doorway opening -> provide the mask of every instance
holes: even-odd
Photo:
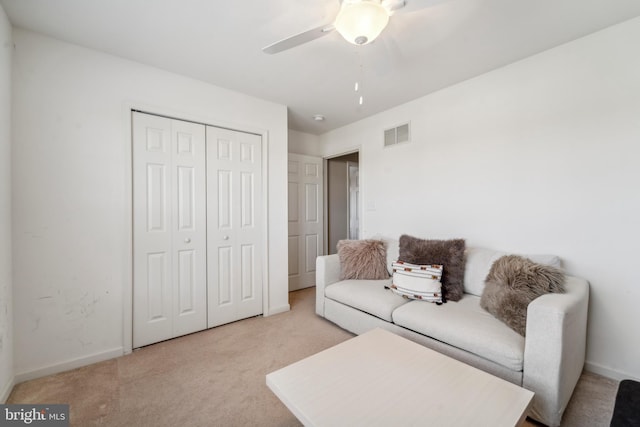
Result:
[[[325,254],[337,254],[337,244],[339,240],[348,239],[359,239],[360,233],[359,158],[359,151],[326,159],[325,168],[326,173],[325,194],[325,229],[326,241]]]

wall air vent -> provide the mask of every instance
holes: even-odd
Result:
[[[384,147],[387,147],[402,143],[409,142],[410,140],[410,122],[409,122],[390,129],[386,129],[384,132]]]

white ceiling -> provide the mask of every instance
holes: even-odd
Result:
[[[367,46],[351,46],[336,32],[293,49],[273,55],[262,53],[262,47],[289,36],[332,21],[340,8],[337,0],[0,0],[13,25],[46,34],[56,38],[130,59],[288,106],[290,128],[314,134],[320,134],[601,29],[640,15],[640,0],[407,0],[408,6],[392,17],[389,25],[378,40]],[[353,87],[357,78],[363,82],[364,105],[360,107]],[[326,115],[325,122],[314,122],[313,114]]]

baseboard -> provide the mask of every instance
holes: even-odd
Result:
[[[640,378],[630,373],[618,370],[592,362],[585,362],[585,370],[589,372],[593,373],[612,379],[619,381],[625,379],[632,379],[640,381]]]
[[[119,347],[110,350],[81,357],[63,362],[32,370],[15,374],[15,383],[18,383],[41,377],[58,373],[74,369],[95,363],[101,362],[110,359],[124,355],[124,351],[123,347]]]
[[[290,306],[291,305],[287,304],[279,307],[272,308],[267,312],[263,313],[265,317],[278,314],[285,312],[290,311]]]
[[[11,378],[9,382],[6,384],[4,388],[0,394],[0,403],[4,404],[7,400],[15,384],[15,378]]]

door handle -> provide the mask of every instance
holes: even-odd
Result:
[[[190,243],[191,241],[191,239],[189,238],[185,238],[184,241],[186,243]]]
[[[224,235],[223,240],[229,240],[229,236],[225,236]]]

